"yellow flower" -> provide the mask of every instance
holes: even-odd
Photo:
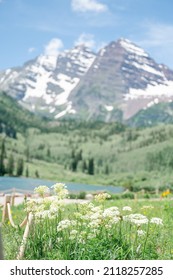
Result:
[[[163,192],[161,196],[164,197],[168,196],[170,194],[170,190],[168,188],[167,190]]]

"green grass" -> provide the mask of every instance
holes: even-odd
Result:
[[[104,205],[104,209],[114,206],[118,207],[121,212],[124,206],[128,206],[132,207],[132,213],[139,213],[146,216],[150,219],[152,217],[158,217],[163,219],[163,226],[151,225],[149,231],[145,248],[144,251],[145,237],[139,237],[136,240],[136,232],[137,228],[126,224],[122,224],[121,229],[119,223],[113,227],[113,231],[108,231],[103,227],[96,237],[86,241],[84,243],[76,242],[76,240],[69,240],[69,230],[65,228],[63,231],[57,232],[58,218],[51,220],[47,219],[36,224],[33,229],[27,244],[27,249],[25,253],[24,259],[161,259],[165,260],[169,259],[173,259],[173,234],[172,230],[173,224],[173,200],[164,199],[160,201],[146,200],[141,200],[137,201],[131,200],[126,200],[106,201]],[[14,229],[7,223],[3,225],[3,239],[5,255],[5,259],[15,259],[21,243],[23,232],[24,231],[19,229]],[[65,206],[65,211],[61,213],[61,219],[75,219],[75,212],[82,212],[84,217],[88,212],[84,212],[87,210],[81,210],[73,204]],[[16,224],[21,222],[25,216],[22,205],[13,208],[12,213]],[[141,225],[140,229],[147,231],[147,225]],[[152,209],[142,208],[145,206],[152,206]],[[81,232],[87,228],[77,228]],[[75,225],[70,230],[76,229]],[[138,248],[139,244],[141,249]],[[99,205],[97,202],[95,205]],[[126,214],[130,214],[128,211]]]

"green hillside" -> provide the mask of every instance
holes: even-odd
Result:
[[[167,187],[169,185],[173,185],[173,124],[160,124],[156,126],[141,128],[129,127],[119,123],[90,122],[70,121],[55,122],[42,119],[25,110],[12,99],[1,92],[0,97],[0,122],[1,126],[0,137],[0,174],[5,175],[37,177],[49,179],[57,181],[88,183],[106,185],[122,185],[127,187],[132,190],[143,188]]]
[[[128,125],[135,127],[144,127],[153,126],[157,125],[161,123],[167,123],[165,124],[173,123],[173,102],[169,102],[171,103],[160,103],[153,106],[147,109],[139,111],[139,112],[130,119],[127,122]]]
[[[18,104],[18,102],[3,92],[0,92],[0,131],[5,133],[10,136],[15,136],[17,132],[25,132],[27,128],[32,127],[44,128],[43,127],[43,119],[40,118],[36,116]]]

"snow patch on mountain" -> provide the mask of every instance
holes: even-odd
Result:
[[[59,81],[58,85],[63,89],[63,92],[56,97],[56,100],[55,105],[60,105],[65,104],[68,100],[68,98],[71,92],[76,86],[79,83],[80,79],[78,78],[73,78],[73,79],[68,76],[67,76],[63,74],[59,74],[58,77]]]
[[[40,55],[37,60],[37,62],[40,66],[44,67],[49,71],[51,71],[55,69],[56,67],[57,60],[58,56],[42,55]]]
[[[64,116],[68,113],[71,114],[75,114],[76,112],[77,111],[72,108],[72,102],[69,102],[66,109],[56,115],[55,114],[55,119],[58,119]]]
[[[149,65],[145,64],[141,64],[136,62],[132,62],[131,65],[135,66],[136,68],[141,69],[145,71],[153,74],[159,76],[164,77],[164,74],[160,71],[158,71],[153,67]]]
[[[129,40],[127,39],[120,39],[119,42],[122,47],[129,52],[134,54],[137,55],[141,56],[148,57],[148,54],[141,48],[137,46]]]
[[[52,56],[42,55],[37,58],[35,62],[30,65],[26,66],[25,71],[25,75],[24,79],[20,79],[20,83],[18,83],[17,88],[19,89],[21,84],[26,86],[25,94],[23,98],[23,102],[28,102],[33,98],[37,98],[41,99],[47,105],[51,105],[52,103],[56,106],[60,106],[64,104],[68,103],[68,99],[72,91],[77,85],[80,81],[80,76],[82,76],[88,71],[97,56],[83,46],[76,46],[74,49],[60,53],[59,56]],[[70,105],[68,105],[67,109],[62,112],[62,116],[71,110]],[[51,113],[54,112],[51,108]]]
[[[160,97],[169,97],[173,96],[173,81],[168,81],[164,84],[160,84],[154,85],[149,84],[146,89],[139,89],[131,88],[129,89],[129,93],[125,94],[124,97],[125,100],[133,99],[137,99],[143,97],[143,98]]]
[[[111,111],[115,108],[113,106],[109,105],[105,105],[106,110],[109,111]]]
[[[26,83],[27,85],[25,95],[23,99],[23,101],[27,101],[28,99],[32,97],[37,98],[41,98],[41,97],[45,100],[46,104],[50,104],[52,102],[52,98],[48,95],[46,94],[47,86],[48,81],[49,83],[50,74],[42,65],[38,64],[39,65],[31,68],[31,70],[37,74],[33,76],[35,76],[35,80],[30,79],[26,79]],[[41,61],[43,61],[43,57],[41,57]],[[40,59],[37,60],[40,61]],[[31,76],[32,78],[32,75]]]

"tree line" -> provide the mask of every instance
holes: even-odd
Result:
[[[0,176],[4,176],[6,174],[10,176],[21,176],[23,174],[24,168],[24,162],[23,158],[18,158],[17,161],[16,166],[16,170],[15,167],[15,161],[13,155],[14,154],[10,154],[10,155],[7,159],[7,155],[5,145],[5,139],[3,139],[1,144],[0,153]]]
[[[73,149],[71,153],[71,158],[70,169],[72,172],[76,172],[77,170],[77,168],[80,161],[82,165],[82,172],[85,173],[86,173],[90,175],[94,175],[94,158],[92,157],[87,160],[83,158],[82,150],[81,150],[77,152],[76,153],[74,149]]]

